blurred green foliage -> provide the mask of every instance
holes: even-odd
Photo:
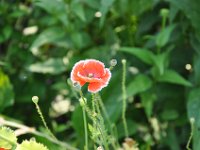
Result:
[[[43,131],[41,123],[31,100],[32,96],[36,95],[40,97],[39,103],[50,127],[59,139],[70,143],[79,149],[83,149],[84,137],[83,120],[80,107],[75,93],[67,81],[70,75],[70,70],[76,61],[88,58],[94,58],[104,62],[109,68],[109,61],[113,58],[118,59],[118,64],[112,72],[112,78],[109,86],[102,90],[101,94],[112,122],[116,124],[118,129],[119,141],[123,141],[124,135],[121,122],[121,72],[122,68],[120,63],[122,58],[128,59],[127,86],[128,104],[127,113],[128,127],[132,137],[138,142],[141,150],[154,149],[162,150],[166,149],[177,150],[185,149],[190,132],[189,118],[195,118],[194,129],[193,150],[199,150],[200,128],[200,60],[200,0],[121,0],[4,0],[0,0],[0,7],[0,112],[3,116],[20,121],[27,125],[36,127]],[[38,140],[44,143],[51,149],[62,149],[39,137]],[[164,15],[159,12],[164,8],[170,12]]]

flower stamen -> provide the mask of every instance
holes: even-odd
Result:
[[[91,73],[89,73],[88,76],[89,78],[93,78],[95,76]]]

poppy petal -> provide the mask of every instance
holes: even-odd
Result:
[[[83,66],[85,71],[88,73],[92,73],[94,76],[94,78],[99,78],[105,73],[104,71],[104,67],[105,67],[103,63],[97,60],[92,59],[89,59],[85,60],[85,62],[84,66]]]
[[[71,79],[73,83],[76,82],[77,82],[82,86],[87,82],[89,83],[88,90],[89,91],[93,93],[95,93],[101,90],[102,88],[107,86],[109,82],[111,77],[111,73],[109,69],[107,68],[105,68],[104,63],[101,62],[97,60],[93,59],[88,59],[86,60],[77,62],[74,66],[71,73]]]
[[[78,81],[77,81],[80,85],[81,86],[82,86],[87,82],[80,80]]]
[[[111,77],[111,73],[109,69],[106,68],[105,70],[105,74],[102,78],[102,88],[107,86],[109,82]]]
[[[99,92],[102,88],[102,84],[98,82],[93,82],[95,83],[89,83],[88,90],[88,91],[92,93],[95,93]]]
[[[78,72],[85,71],[83,69],[84,61],[80,61],[76,63],[72,69],[71,74],[71,78],[72,82],[78,82],[79,81],[79,77],[77,76]]]

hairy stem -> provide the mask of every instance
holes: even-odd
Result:
[[[34,102],[35,105],[38,113],[41,119],[44,126],[49,133],[50,135],[51,136],[55,139],[57,139],[51,131],[47,125],[46,121],[45,120],[41,110],[37,102]]]
[[[101,132],[101,138],[103,145],[104,143],[105,150],[109,150],[108,144],[107,141],[108,136],[106,131],[105,128],[104,121],[101,113],[100,106],[98,101],[98,97],[97,94],[93,94],[93,99],[92,99],[94,102],[96,108],[97,114],[97,116],[98,120],[95,120],[100,122],[96,122],[97,126],[97,129],[98,127],[100,134]]]
[[[123,69],[122,72],[123,70],[122,75],[122,102],[123,100],[122,109],[122,119],[124,127],[124,129],[126,137],[130,136],[129,135],[127,126],[126,117],[126,106],[127,108],[126,103],[127,103],[126,101],[127,97],[126,92],[126,85],[125,87],[126,81],[126,61],[124,58],[122,61],[123,68],[121,69]]]
[[[87,124],[86,113],[84,108],[82,108],[83,114],[84,124],[85,138],[85,148],[83,149],[88,150],[88,137]]]
[[[112,138],[113,138],[115,139],[111,141],[112,145],[114,149],[117,149],[117,145],[119,148],[119,144],[116,139],[115,136],[113,126],[115,125],[112,126],[110,119],[105,107],[101,98],[99,94],[97,92],[98,102],[99,103],[103,113],[107,121],[110,128],[110,133],[111,131]]]

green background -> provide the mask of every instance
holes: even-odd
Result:
[[[39,131],[45,132],[34,105],[31,100],[32,96],[37,95],[40,99],[39,104],[50,127],[59,139],[70,143],[79,149],[83,149],[84,137],[82,114],[76,94],[68,83],[71,69],[77,61],[89,58],[97,59],[105,63],[108,68],[110,60],[114,58],[119,62],[112,72],[112,78],[108,86],[100,92],[111,119],[117,126],[119,140],[121,144],[125,135],[122,127],[121,112],[121,93],[122,68],[121,59],[127,59],[127,87],[128,105],[126,114],[130,136],[137,141],[141,150],[180,150],[185,149],[190,133],[190,117],[195,119],[194,125],[193,150],[200,149],[200,78],[200,0],[20,0],[0,0],[0,114],[4,117],[27,125],[36,127]],[[51,149],[61,149],[61,148],[43,139],[35,137]],[[33,136],[28,134],[19,137],[19,141]],[[85,86],[82,92],[90,98]],[[66,108],[56,109],[56,107],[67,106]],[[59,105],[61,101],[67,105]]]

